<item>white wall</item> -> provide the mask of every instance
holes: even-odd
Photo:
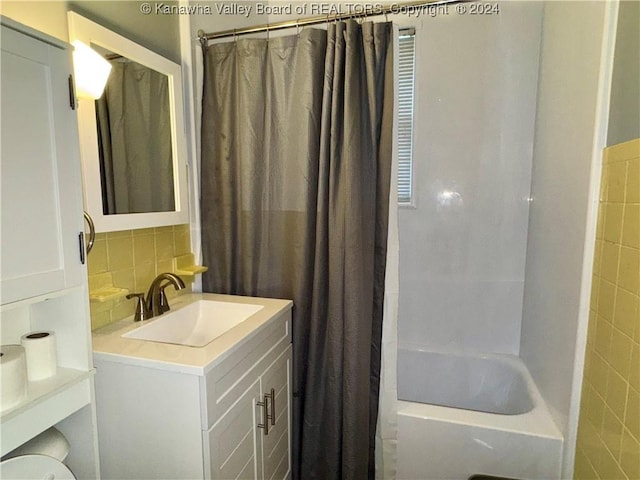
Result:
[[[525,284],[521,344],[521,355],[527,365],[565,438],[564,476],[571,477],[575,432],[588,308],[588,286],[592,261],[593,243],[595,236],[595,209],[591,206],[597,198],[598,162],[605,142],[601,127],[602,103],[609,99],[606,91],[599,97],[600,88],[605,88],[606,78],[601,78],[601,55],[606,12],[613,4],[606,2],[558,2],[545,2],[543,33],[533,166],[532,193]]]
[[[68,42],[67,10],[72,10],[176,62],[180,62],[180,53],[178,31],[178,18],[174,15],[144,15],[140,10],[141,2],[131,1],[57,0],[39,1],[1,0],[0,5],[0,13],[19,22]],[[167,0],[167,4],[174,3]]]
[[[500,14],[491,16],[452,15],[427,18],[417,22],[417,72],[415,134],[415,208],[400,210],[400,291],[399,338],[401,343],[409,342],[437,349],[456,349],[517,354],[519,349],[528,219],[528,208],[535,113],[542,2],[502,2]]]

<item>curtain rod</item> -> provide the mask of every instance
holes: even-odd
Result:
[[[248,34],[263,32],[268,32],[290,28],[322,24],[335,21],[340,21],[350,19],[401,13],[406,13],[422,8],[427,8],[439,5],[444,5],[468,2],[469,0],[420,0],[416,1],[397,3],[388,5],[372,4],[367,5],[363,4],[360,8],[356,8],[354,12],[332,14],[285,21],[269,24],[269,23],[256,26],[233,29],[210,33],[206,33],[202,30],[198,30],[197,35],[202,45],[206,46],[208,40],[235,37]],[[335,8],[340,8],[340,4],[335,4]],[[349,5],[353,6],[358,5],[354,3]]]

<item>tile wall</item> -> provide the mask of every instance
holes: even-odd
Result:
[[[123,231],[97,234],[94,246],[88,258],[89,287],[91,292],[112,282],[113,286],[126,289],[132,292],[142,292],[146,293],[153,279],[160,273],[173,271],[173,257],[190,253],[190,235],[189,224],[165,227]],[[123,298],[101,302],[90,302],[92,329],[96,329],[122,319],[135,313],[136,301]],[[183,291],[190,291],[193,277],[183,277],[188,288]],[[176,295],[171,287],[166,290],[169,297]]]
[[[575,468],[575,479],[611,479],[640,480],[640,139],[609,147],[605,150],[599,212],[589,326]]]

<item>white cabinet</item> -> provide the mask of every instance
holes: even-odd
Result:
[[[69,466],[78,478],[99,478],[89,310],[86,269],[81,258],[84,254],[81,236],[83,224],[78,135],[76,115],[70,105],[72,100],[69,90],[71,67],[70,46],[2,16],[1,71],[1,144],[0,167],[1,184],[0,275],[0,335],[2,344],[19,344],[22,334],[37,330],[49,330],[56,334],[57,374],[51,378],[28,383],[27,397],[17,405],[3,410],[0,416],[1,455],[5,454],[52,426],[56,426],[67,438],[70,444]]]
[[[289,346],[244,393],[239,396],[231,408],[220,417],[206,435],[205,448],[208,446],[210,466],[208,478],[221,479],[287,479],[290,471],[290,450],[289,446],[290,418],[289,412],[291,361],[291,347]]]
[[[3,19],[2,31],[1,84],[1,114],[2,136],[0,161],[1,191],[1,205],[0,288],[3,304],[83,284],[83,272],[79,237],[83,229],[80,162],[76,114],[71,107],[72,100],[70,95],[71,55],[68,46],[56,40],[38,34],[30,35],[18,24]]]
[[[151,362],[146,358],[125,358],[121,355],[95,354],[96,385],[102,476],[107,479],[135,478],[140,479],[194,479],[198,478],[280,480],[290,478],[291,311],[289,306],[280,310],[273,318],[206,365],[201,374],[186,372],[179,362],[192,354],[204,353],[203,349],[157,344],[149,353],[163,352],[171,362]],[[141,341],[127,339],[126,350],[134,352]],[[273,390],[275,402],[268,398],[266,408],[260,405]],[[269,421],[269,430],[259,427]],[[121,340],[121,330],[113,333]]]

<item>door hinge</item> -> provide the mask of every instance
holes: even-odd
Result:
[[[73,110],[76,110],[77,104],[75,90],[75,86],[73,76],[74,75],[70,74],[68,79],[69,95],[70,108]]]

